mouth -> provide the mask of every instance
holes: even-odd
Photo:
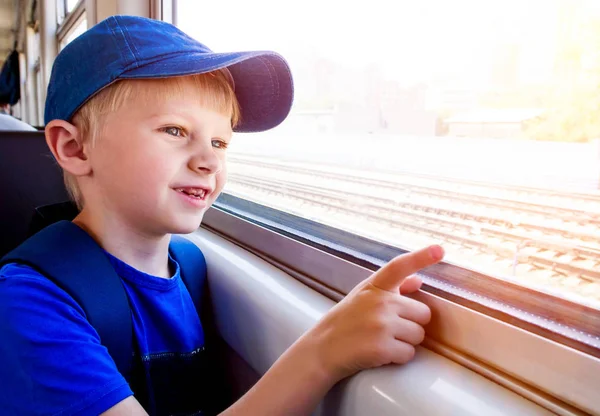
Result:
[[[183,194],[194,199],[201,200],[205,200],[210,193],[210,189],[205,188],[191,187],[180,187],[178,188],[174,188],[175,191]]]

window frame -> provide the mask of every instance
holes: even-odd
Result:
[[[57,16],[58,26],[56,32],[57,44],[59,48],[64,39],[68,37],[77,26],[86,11],[86,0],[79,0],[72,12],[66,13],[66,0],[57,0]]]
[[[215,325],[219,334],[239,358],[235,359],[235,381],[243,380],[240,392],[246,391],[243,386],[250,387],[294,341],[336,304],[293,278],[242,248],[207,230],[202,229],[185,237],[200,247],[206,257],[209,271],[208,279],[213,299]],[[314,414],[324,416],[331,414],[357,415],[438,414],[442,408],[448,414],[482,415],[495,408],[497,415],[549,414],[545,409],[525,398],[526,394],[516,394],[503,386],[423,347],[417,347],[415,359],[405,366],[388,366],[361,372],[337,384],[324,398]],[[582,414],[548,402],[546,409],[565,415]],[[240,370],[248,364],[259,374],[249,378]]]
[[[150,0],[151,12],[151,17],[155,19],[170,23],[177,26],[177,0]]]
[[[427,328],[428,334],[424,346],[453,360],[554,411],[556,406],[563,408],[573,407],[592,413],[600,413],[600,404],[595,398],[594,386],[600,385],[600,358],[592,350],[582,351],[564,343],[564,339],[553,340],[547,337],[553,332],[533,333],[534,326],[522,328],[518,316],[498,315],[475,309],[476,304],[460,302],[460,296],[433,286],[429,268],[425,273],[420,273],[424,281],[424,288],[413,297],[431,306],[434,318]],[[352,253],[337,243],[344,240],[345,232],[224,193],[205,214],[202,227],[227,239],[273,264],[329,298],[338,301],[358,283],[368,276],[385,261],[359,252]],[[322,238],[298,228],[298,220],[341,238]],[[459,266],[441,264],[446,273],[465,273]],[[574,380],[571,388],[565,390],[565,380]],[[382,252],[390,248],[380,244]],[[550,357],[553,365],[548,365]],[[352,235],[359,240],[364,238]],[[259,210],[263,215],[256,215]]]
[[[505,321],[509,321],[522,328],[600,358],[600,311],[574,301],[563,299],[523,286],[518,283],[492,277],[486,274],[446,262],[426,269],[425,289],[430,292],[448,298],[459,304]],[[285,235],[333,254],[373,271],[394,257],[405,252],[405,250],[323,224],[253,202],[225,193],[217,202],[221,209],[262,224]],[[348,293],[357,282],[332,278],[322,283],[342,293]],[[283,257],[286,253],[277,253],[276,257]],[[311,270],[306,270],[305,274],[314,275]],[[317,279],[323,279],[318,272]]]
[[[38,57],[33,64],[31,73],[33,77],[33,92],[36,105],[35,112],[36,110],[35,119],[36,125],[40,126],[44,126],[44,107],[43,102],[40,98],[43,94],[43,87],[42,74],[41,61],[39,57]]]

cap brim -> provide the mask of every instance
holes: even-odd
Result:
[[[288,65],[284,58],[273,52],[260,52],[200,53],[193,52],[175,56],[166,56],[162,59],[148,63],[123,73],[118,78],[123,79],[160,78],[198,74],[209,72],[224,68],[229,70],[233,78],[235,86],[235,93],[239,103],[241,112],[240,123],[233,129],[237,132],[256,132],[270,129],[280,124],[288,116],[293,100],[293,83],[291,73]]]

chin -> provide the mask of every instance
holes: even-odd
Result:
[[[197,216],[185,218],[179,218],[169,224],[169,229],[168,233],[173,234],[189,234],[197,230],[200,226],[203,217],[203,213]]]

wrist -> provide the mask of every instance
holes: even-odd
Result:
[[[312,380],[327,390],[334,386],[342,377],[337,370],[326,352],[328,348],[323,338],[317,334],[313,334],[312,330],[302,336],[290,350],[294,350],[299,355],[297,359],[299,363],[303,363],[303,370],[307,375]]]

